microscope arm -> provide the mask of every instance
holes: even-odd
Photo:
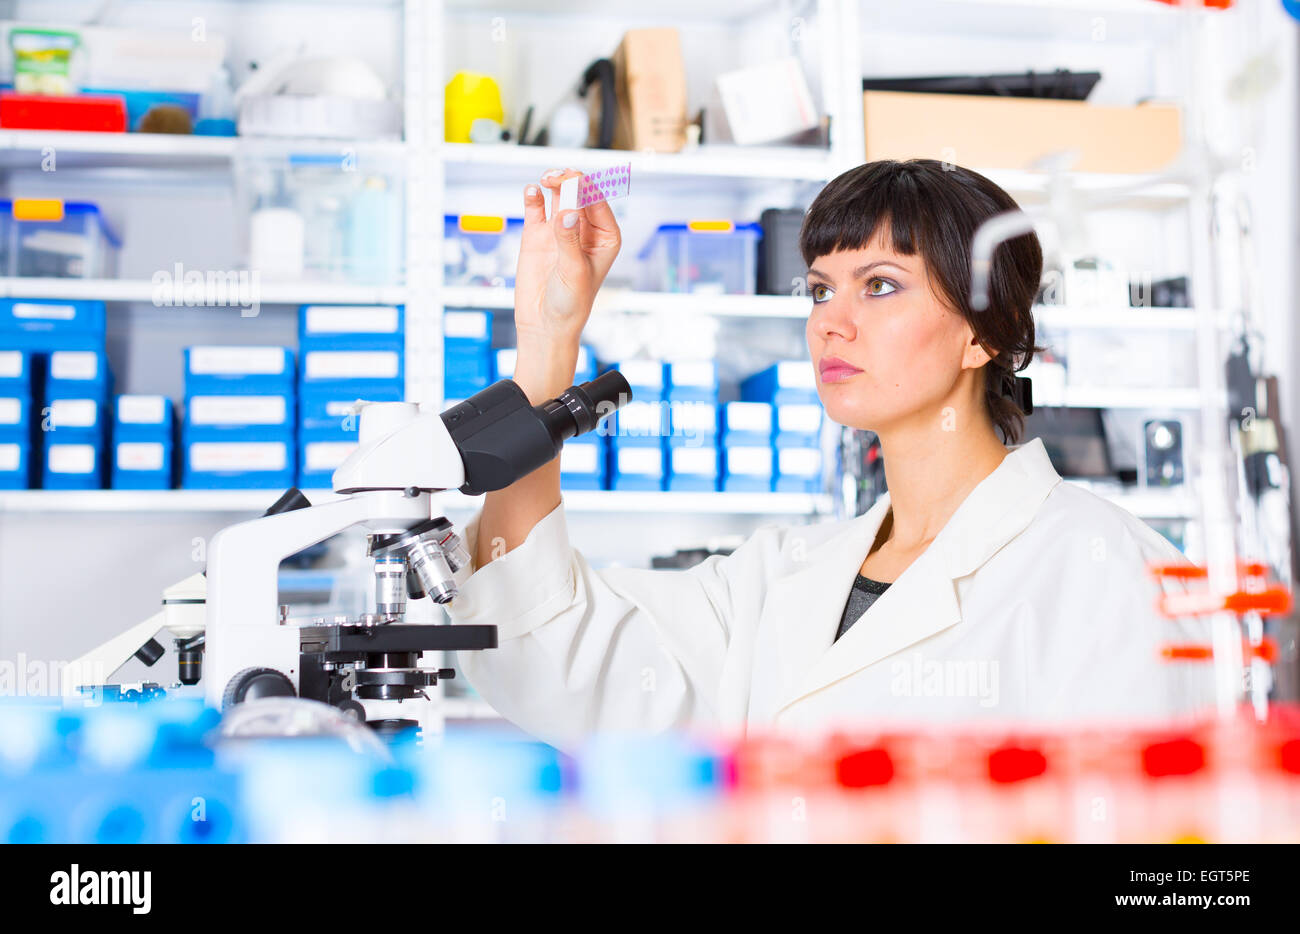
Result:
[[[165,611],[159,612],[121,633],[82,656],[68,663],[61,672],[62,695],[66,698],[76,697],[83,686],[97,686],[106,684],[139,650],[164,627]]]
[[[246,667],[267,666],[281,671],[295,681],[299,646],[295,628],[277,625],[279,563],[285,558],[358,524],[376,531],[402,530],[431,518],[431,499],[428,493],[409,494],[395,490],[376,490],[349,496],[323,504],[255,519],[228,527],[215,536],[209,547],[205,676],[205,697],[218,710],[228,680]]]
[[[163,609],[67,664],[61,674],[61,691],[64,697],[77,697],[81,687],[103,685],[147,643],[162,629],[166,628],[179,638],[187,638],[204,630],[204,606],[207,584],[204,574],[200,572],[178,582],[165,590],[162,597]]]

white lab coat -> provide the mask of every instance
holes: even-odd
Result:
[[[761,527],[730,556],[715,556],[688,570],[594,569],[568,539],[563,504],[544,517],[518,547],[472,573],[447,609],[454,623],[498,625],[499,649],[459,654],[460,667],[483,698],[524,730],[565,749],[595,730],[659,730],[686,726],[733,731],[896,725],[919,720],[1090,721],[1155,718],[1204,710],[1212,701],[1209,666],[1161,661],[1159,648],[1171,642],[1207,640],[1199,625],[1166,621],[1154,610],[1160,587],[1145,569],[1150,562],[1186,562],[1177,548],[1127,511],[1057,476],[1040,439],[1017,447],[976,487],[929,546],[840,640],[833,640],[852,584],[888,509],[888,495],[856,519],[786,528]],[[471,555],[476,548],[479,515],[464,529]]]

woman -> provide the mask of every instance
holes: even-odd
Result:
[[[1183,560],[1175,547],[1122,509],[1077,487],[1061,483],[1039,439],[1007,449],[1021,430],[1021,413],[1005,393],[1035,350],[1032,305],[1041,277],[1041,249],[1032,233],[998,247],[991,269],[991,306],[978,314],[969,308],[971,240],[982,221],[1016,206],[1006,192],[974,172],[928,160],[863,164],[832,181],[815,200],[800,232],[811,297],[806,336],[820,396],[830,420],[879,435],[889,493],[863,516],[840,523],[760,529],[731,555],[712,557],[690,570],[595,569],[568,543],[556,461],[487,499],[465,534],[475,568],[448,609],[455,622],[497,624],[501,647],[459,659],[471,683],[504,717],[562,747],[591,731],[705,725],[743,730],[940,718],[1098,718],[1160,715],[1206,704],[1207,675],[1160,662],[1160,645],[1192,637],[1188,630],[1155,614],[1157,588],[1145,565]],[[516,280],[517,382],[536,404],[571,385],[583,326],[621,240],[607,203],[545,217],[543,188],[556,192],[566,173],[553,171],[525,191],[525,227]]]

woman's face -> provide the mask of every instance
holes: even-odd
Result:
[[[915,421],[943,418],[943,407],[954,405],[982,374],[977,368],[989,358],[972,340],[974,334],[962,316],[947,306],[931,287],[921,254],[902,255],[879,238],[866,248],[841,251],[817,258],[809,270],[808,285],[814,303],[805,329],[820,397],[830,419],[842,425],[881,433]]]

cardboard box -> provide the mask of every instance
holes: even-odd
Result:
[[[613,143],[614,149],[662,152],[678,152],[686,142],[687,104],[686,79],[678,31],[673,28],[628,30],[613,56],[617,105]],[[587,95],[591,112],[591,130],[588,146],[597,145],[602,95],[598,86],[592,86]]]
[[[1075,101],[873,91],[863,92],[867,161],[886,159],[934,158],[977,169],[1032,169],[1041,158],[1065,150],[1076,150],[1079,157],[1070,168],[1076,171],[1142,174],[1160,171],[1174,161],[1181,148],[1180,112],[1175,105],[1145,104],[1134,107],[1103,107]]]

